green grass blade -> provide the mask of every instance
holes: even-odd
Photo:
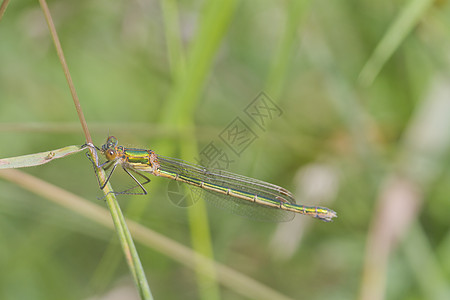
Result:
[[[444,270],[440,264],[438,259],[433,251],[427,236],[422,227],[417,221],[412,226],[412,227],[408,236],[402,244],[402,249],[412,271],[412,274],[416,277],[416,281],[426,299],[449,299],[450,293]]]
[[[173,0],[167,0],[161,2],[162,9],[164,20],[165,34],[167,46],[169,63],[173,74],[178,70],[180,72],[184,72],[186,63],[183,50],[180,28],[177,2]]]
[[[199,102],[201,90],[205,83],[211,68],[214,57],[230,23],[237,4],[236,0],[230,1],[207,2],[200,20],[197,33],[191,44],[187,57],[187,67],[186,71],[182,66],[178,67],[174,75],[176,86],[163,111],[162,120],[163,124],[174,124],[186,122],[186,118],[192,118]]]
[[[284,86],[286,83],[286,78],[296,50],[298,50],[299,42],[298,32],[300,29],[301,24],[304,20],[304,16],[310,2],[309,0],[302,0],[300,1],[294,1],[286,3],[287,6],[286,11],[287,16],[285,29],[276,53],[273,57],[270,72],[269,70],[267,81],[265,85],[265,91],[271,96],[274,101],[279,102]]]
[[[358,81],[361,86],[370,86],[379,73],[383,66],[417,24],[422,16],[433,2],[430,0],[411,0],[403,10],[390,27],[362,69],[359,75]]]
[[[129,230],[122,212],[115,196],[115,194],[107,192],[105,186],[106,199],[118,237],[126,259],[139,293],[142,299],[153,299],[149,285],[145,275],[144,270]]]
[[[195,37],[191,42],[187,57],[186,65],[183,59],[177,59],[178,67],[172,67],[175,85],[166,105],[163,110],[161,122],[169,128],[175,128],[183,133],[184,138],[180,146],[182,159],[190,160],[198,154],[195,143],[196,138],[193,133],[185,128],[192,128],[194,123],[194,112],[196,111],[202,90],[205,85],[213,63],[214,58],[224,37],[237,5],[237,0],[232,1],[207,2],[200,17],[197,31]],[[206,208],[198,203],[194,208],[188,210],[192,245],[196,251],[207,257],[213,257]],[[215,274],[214,269],[200,260],[196,260],[197,282],[201,299],[220,299],[220,292],[214,276],[205,276],[204,273]],[[170,155],[169,149],[174,147],[167,145],[157,148],[163,153]],[[168,53],[180,53],[179,49],[174,49]],[[171,43],[172,47],[179,44]],[[168,40],[174,40],[169,35]]]

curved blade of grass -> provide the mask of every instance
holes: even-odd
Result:
[[[411,0],[390,27],[362,69],[359,76],[358,81],[361,86],[370,86],[384,65],[401,43],[417,24],[422,16],[434,1],[430,0]]]
[[[85,146],[77,146],[73,145],[62,148],[54,150],[32,154],[14,157],[8,158],[0,159],[0,169],[19,168],[30,167],[45,164],[53,160],[77,153],[85,149]]]

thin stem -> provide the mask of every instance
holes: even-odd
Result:
[[[109,182],[103,190],[115,227],[117,233],[130,270],[138,290],[142,299],[153,299],[149,286],[134,243],[120,208]],[[70,89],[72,96],[86,139],[92,158],[96,166],[98,166],[98,162],[96,153],[88,127],[75,89],[63,52],[48,6],[45,0],[39,0],[40,4],[44,13],[59,59],[62,65],[64,73]],[[97,167],[96,174],[103,185],[106,181],[106,175],[103,169]]]
[[[46,19],[59,59],[62,65],[63,71],[69,86],[70,91],[78,114],[79,119],[85,135],[87,143],[93,144],[91,136],[83,113],[73,82],[67,65],[61,45],[49,9],[47,4],[45,0],[41,0],[39,1]]]
[[[0,22],[5,12],[9,2],[9,0],[4,0],[1,5],[0,8]]]

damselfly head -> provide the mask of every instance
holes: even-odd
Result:
[[[118,139],[113,136],[109,136],[107,139],[106,143],[102,146],[102,152],[105,156],[108,161],[114,160],[117,156],[117,153],[116,148],[118,144]]]
[[[117,138],[113,136],[109,136],[107,139],[106,143],[102,146],[102,152],[104,152],[109,149],[115,148],[118,144],[118,142]]]

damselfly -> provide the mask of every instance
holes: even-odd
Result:
[[[100,150],[106,158],[106,162],[95,167],[111,170],[104,183],[100,185],[100,189],[104,188],[118,165],[138,184],[131,188],[115,194],[148,194],[144,186],[151,181],[143,172],[188,184],[205,192],[206,198],[215,204],[230,209],[237,214],[251,216],[255,216],[260,219],[280,221],[290,221],[296,213],[311,216],[327,222],[331,221],[333,217],[337,216],[333,210],[323,207],[297,205],[292,193],[285,189],[273,184],[217,169],[206,168],[202,166],[188,163],[181,160],[158,155],[152,150],[129,148],[118,145],[118,141],[114,136],[110,136]],[[142,178],[143,182],[138,181],[137,176]],[[140,192],[133,192],[137,187]]]

